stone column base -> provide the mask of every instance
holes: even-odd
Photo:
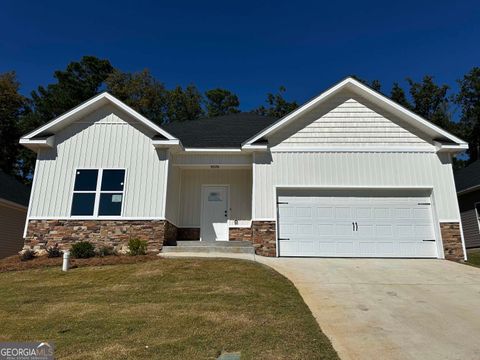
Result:
[[[460,224],[457,222],[445,222],[440,224],[441,234],[443,243],[445,259],[455,261],[459,261],[464,260],[464,254],[460,229]]]
[[[256,254],[264,256],[272,257],[276,256],[276,221],[252,221],[252,238],[255,249]]]

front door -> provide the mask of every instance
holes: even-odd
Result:
[[[203,186],[202,190],[201,237],[201,241],[224,241],[228,240],[228,226],[227,222],[228,218],[228,186]]]

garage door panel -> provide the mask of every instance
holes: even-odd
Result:
[[[279,242],[279,255],[284,256],[390,257],[437,257],[436,242],[422,240],[435,240],[435,234],[429,196],[381,196],[373,191],[371,196],[348,196],[347,191],[342,191],[342,196],[307,196],[308,191],[304,190],[301,196],[279,196],[279,238],[287,238],[291,240]]]

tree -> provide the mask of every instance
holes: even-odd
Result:
[[[20,85],[16,78],[15,72],[0,73],[0,169],[9,174],[16,175],[16,166],[19,149],[18,140],[20,136],[19,118],[25,111],[28,100],[19,93],[19,89]]]
[[[416,82],[409,78],[407,80],[410,87],[409,91],[413,101],[413,105],[412,109],[415,113],[448,130],[452,128],[451,124],[451,115],[449,112],[449,101],[447,95],[449,89],[448,85],[437,86],[434,82],[433,77],[428,75],[423,77],[422,82]]]
[[[125,73],[117,70],[113,71],[106,80],[107,90],[113,95],[149,119],[158,124],[166,123],[167,117],[167,92],[163,84],[154,78],[146,68],[145,70],[135,73]]]
[[[167,119],[169,122],[176,121],[185,121],[199,119],[204,113],[201,105],[202,103],[202,96],[194,85],[188,85],[184,90],[179,86],[167,92]]]
[[[236,113],[240,112],[239,107],[240,103],[238,97],[233,93],[229,91],[224,89],[216,88],[205,92],[206,100],[206,108],[208,117],[212,117]]]
[[[282,94],[286,92],[286,88],[281,85],[277,94],[268,93],[267,96],[266,102],[268,105],[267,107],[263,106],[263,105],[254,110],[258,114],[265,116],[276,118],[280,118],[298,108],[298,103],[295,101],[290,102],[285,99]]]
[[[99,92],[108,76],[112,73],[113,68],[108,60],[104,60],[91,56],[85,56],[78,62],[72,62],[68,64],[66,70],[58,70],[54,72],[55,83],[47,85],[47,87],[39,86],[37,91],[32,91],[32,111],[22,117],[20,124],[22,134],[27,133],[51,120],[97,94]],[[22,176],[27,183],[31,178],[35,161],[35,154],[23,148],[20,152],[18,164]]]
[[[381,91],[381,82],[378,80],[373,80],[370,82],[359,77],[360,76],[352,75],[353,78],[362,83],[370,87],[376,91],[379,92]]]
[[[463,78],[458,80],[459,88],[459,92],[454,99],[461,109],[460,127],[461,135],[469,144],[469,162],[473,162],[479,159],[480,147],[480,67],[473,67]]]
[[[411,107],[411,106],[407,99],[404,91],[397,82],[395,82],[392,87],[391,91],[390,98],[394,101],[408,109],[412,108]]]

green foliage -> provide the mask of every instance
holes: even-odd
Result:
[[[20,85],[16,78],[15,72],[8,72],[0,75],[0,169],[9,174],[16,174],[17,161],[20,148],[18,142],[20,136],[19,117],[26,111],[27,99],[19,93]]]
[[[410,110],[411,106],[407,99],[404,91],[397,82],[394,82],[391,91],[390,98],[397,103]]]
[[[223,89],[217,88],[205,92],[206,102],[207,116],[212,117],[236,113],[240,112],[239,107],[240,103],[238,97],[233,93],[227,90]]]
[[[113,247],[111,246],[102,246],[95,250],[96,256],[103,257],[113,255],[115,254],[115,251]]]
[[[469,162],[477,161],[480,157],[480,67],[474,67],[470,72],[465,75],[462,79],[458,80],[459,88],[459,93],[454,98],[455,102],[460,106],[462,112],[459,125],[462,138],[470,143],[468,152],[470,157]]]
[[[198,90],[194,85],[188,85],[184,90],[179,86],[167,92],[167,119],[169,122],[195,120],[200,118],[204,113],[201,105],[202,101],[202,96]]]
[[[20,258],[21,261],[26,261],[31,260],[35,258],[35,253],[34,251],[30,249],[26,249],[21,253]]]
[[[167,121],[166,109],[167,103],[167,91],[162,83],[155,79],[147,69],[137,73],[124,73],[115,69],[106,80],[107,90],[113,95],[146,117],[159,125]]]
[[[145,255],[147,250],[147,241],[138,239],[139,238],[133,238],[128,241],[129,254],[133,256],[141,255]]]
[[[440,86],[434,83],[433,77],[428,75],[423,77],[422,82],[416,82],[409,78],[407,80],[410,87],[409,91],[413,101],[412,110],[416,113],[434,123],[448,130],[451,130],[451,115],[449,111],[449,102],[447,94],[449,89],[448,85],[442,85]]]
[[[95,255],[95,250],[94,245],[87,241],[82,241],[80,242],[74,243],[71,248],[71,253],[72,257],[77,258],[87,258],[94,257]]]
[[[31,93],[31,100],[32,110],[20,118],[20,133],[25,134],[44,124],[97,94],[107,78],[113,70],[113,68],[108,60],[104,60],[91,56],[85,56],[78,62],[72,62],[67,66],[66,70],[58,70],[54,72],[55,83],[49,84],[47,87],[39,86],[37,90]],[[20,154],[19,169],[22,176],[26,179],[32,176],[35,160],[35,153],[25,149]]]
[[[298,105],[296,101],[289,102],[285,99],[283,95],[286,91],[286,87],[280,86],[278,94],[273,94],[271,93],[267,94],[267,98],[266,102],[268,105],[267,107],[263,106],[263,105],[256,109],[254,111],[258,114],[265,116],[276,118],[280,118],[298,108]]]
[[[48,248],[47,249],[48,257],[51,258],[60,257],[63,255],[63,251],[60,250],[57,243],[55,245]]]
[[[381,82],[378,80],[373,80],[370,82],[367,80],[363,79],[356,75],[352,75],[353,78],[362,83],[370,87],[376,91],[379,92],[381,92]]]

